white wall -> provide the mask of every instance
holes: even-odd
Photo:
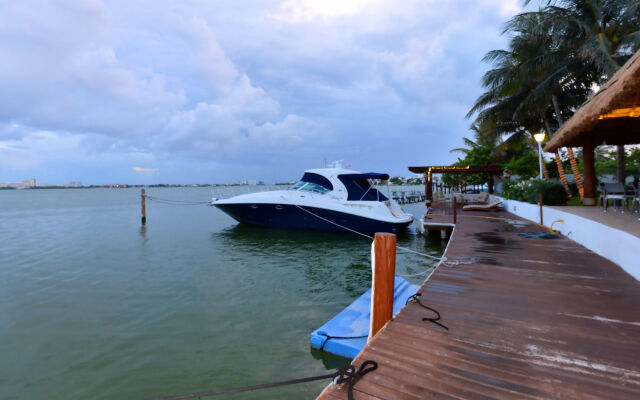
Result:
[[[553,223],[553,228],[583,246],[617,264],[639,281],[640,279],[640,238],[625,232],[607,226],[595,221],[565,212],[547,207],[543,207],[543,220],[545,225],[549,226],[559,218],[565,221]],[[506,210],[523,218],[539,223],[540,219],[539,206],[532,204],[511,200],[501,199]]]

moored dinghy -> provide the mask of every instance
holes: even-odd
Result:
[[[319,328],[311,333],[310,338],[311,348],[347,358],[355,358],[367,343],[370,325],[371,311],[371,288],[351,304]],[[393,315],[397,313],[406,303],[409,298],[416,293],[419,287],[410,283],[397,275],[394,282]]]

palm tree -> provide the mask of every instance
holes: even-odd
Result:
[[[489,89],[477,101],[466,117],[478,112],[478,120],[485,124],[489,121],[500,121],[493,124],[497,127],[493,133],[499,137],[508,133],[509,137],[504,144],[528,142],[536,147],[531,135],[545,129],[551,135],[554,131],[551,125],[552,111],[548,86],[544,84],[548,77],[547,71],[556,68],[566,57],[567,50],[553,45],[553,26],[547,22],[541,12],[520,14],[510,22],[504,32],[513,34],[508,50],[495,50],[488,53],[483,60],[494,63],[495,68],[488,71],[483,78],[483,85]],[[579,95],[573,92],[573,97],[586,99],[586,94]],[[564,175],[562,170],[559,175]]]
[[[488,53],[483,60],[493,63],[494,67],[485,74],[482,82],[487,91],[479,97],[467,116],[478,114],[477,122],[494,124],[494,135],[533,133],[543,129],[550,135],[591,95],[593,85],[600,84],[613,74],[619,67],[640,45],[640,3],[636,0],[550,0],[542,10],[519,14],[508,23],[504,32],[512,35],[508,50],[495,50]],[[579,172],[573,157],[574,172]]]
[[[547,25],[552,27],[551,35],[556,43],[552,52],[564,58],[555,57],[556,65],[549,65],[548,76],[534,91],[532,97],[547,92],[551,92],[551,98],[558,126],[564,122],[563,114],[568,116],[583,100],[576,104],[576,98],[566,94],[575,95],[576,89],[582,92],[609,79],[640,46],[640,3],[636,0],[548,0],[545,8],[537,13],[541,15]],[[624,182],[624,145],[619,145],[618,150],[618,179]],[[577,166],[571,150],[569,153],[574,173],[577,173]],[[510,22],[515,26],[519,26],[519,18],[525,13]],[[524,0],[527,5],[531,0]]]

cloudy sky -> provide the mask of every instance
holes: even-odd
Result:
[[[323,166],[324,161],[345,159],[354,169],[408,175],[407,165],[451,163],[457,157],[448,150],[460,146],[471,122],[463,118],[481,90],[479,81],[487,66],[480,59],[489,50],[505,46],[506,38],[500,36],[505,21],[520,10],[520,0],[316,0],[170,0],[22,0],[0,2],[0,181],[19,181],[35,177],[39,182],[60,183],[80,179],[84,184],[123,183],[215,183],[249,178],[271,182],[298,178],[304,169]]]

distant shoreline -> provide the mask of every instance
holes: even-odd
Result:
[[[255,185],[241,184],[153,184],[149,185],[137,184],[121,184],[99,185],[77,186],[57,186],[53,185],[19,188],[7,186],[0,187],[0,190],[31,190],[66,189],[88,189],[107,188],[111,189],[134,188],[168,188],[191,187],[226,187],[249,186],[288,186],[292,183],[277,183],[272,185],[260,184]],[[389,186],[423,186],[423,184],[419,183],[417,184],[389,184]]]

